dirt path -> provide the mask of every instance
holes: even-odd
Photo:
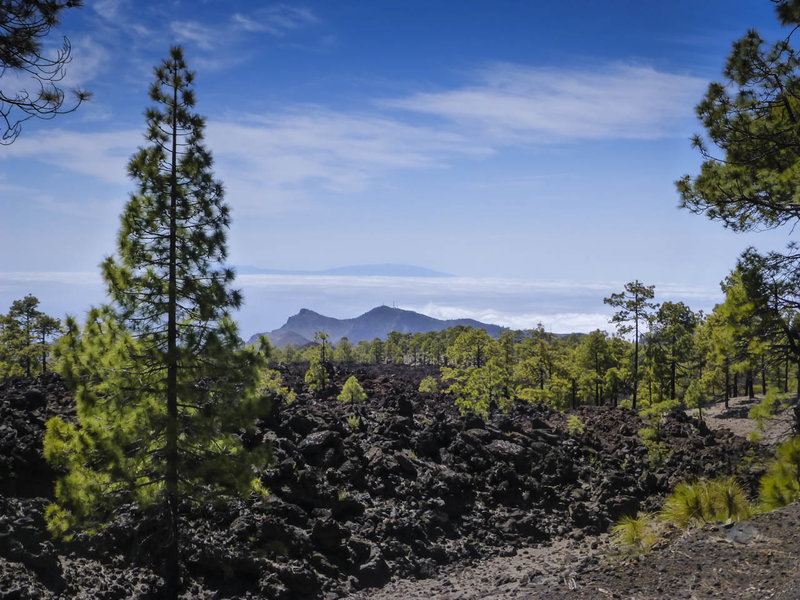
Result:
[[[604,535],[580,540],[560,540],[550,544],[516,550],[509,549],[507,555],[467,564],[461,564],[450,566],[433,578],[422,580],[395,580],[379,590],[366,590],[350,596],[350,600],[393,600],[397,599],[422,600],[465,600],[518,598],[527,597],[532,589],[575,588],[577,573],[594,569],[605,563],[611,548],[609,536]]]
[[[729,399],[729,408],[725,409],[724,401],[717,402],[703,409],[703,418],[710,429],[727,429],[739,436],[746,438],[757,428],[754,420],[748,418],[748,411],[760,402],[759,396],[753,399],[744,396]],[[769,446],[773,446],[787,438],[791,434],[793,425],[793,417],[792,410],[788,409],[780,412],[765,423],[761,436],[760,442]],[[698,409],[692,409],[686,412],[694,417],[698,417]]]

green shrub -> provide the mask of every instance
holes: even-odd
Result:
[[[666,463],[671,453],[669,445],[659,439],[663,436],[660,428],[652,427],[646,427],[638,430],[637,432],[648,452],[648,461],[653,466],[660,466]]]
[[[653,441],[657,440],[660,436],[660,432],[656,428],[650,427],[646,427],[638,430],[637,433],[643,441]]]
[[[585,425],[578,415],[569,415],[567,418],[566,425],[567,431],[569,434],[574,436],[583,434],[585,429]]]
[[[703,506],[704,503],[702,489],[699,482],[680,482],[673,492],[666,500],[661,510],[660,515],[663,520],[682,528],[686,527],[693,523],[706,521],[707,513]]]
[[[665,399],[660,401],[652,400],[654,401],[643,400],[640,406],[639,413],[643,420],[648,421],[653,427],[660,428],[664,416],[670,412],[674,408],[680,404],[680,401],[676,399]]]
[[[438,384],[436,379],[432,376],[426,376],[420,383],[418,391],[424,393],[436,393],[438,390]]]
[[[728,522],[744,520],[750,518],[755,512],[753,507],[750,503],[744,490],[739,481],[733,476],[712,479],[709,492],[711,499],[711,503],[715,511],[715,520]]]
[[[666,443],[662,441],[648,440],[644,440],[643,443],[647,449],[648,455],[648,460],[651,466],[656,467],[662,466],[666,464],[672,452],[670,446]]]
[[[652,514],[640,514],[636,517],[625,516],[620,519],[618,523],[613,526],[612,533],[614,543],[620,550],[626,554],[637,556],[646,552],[652,547],[658,537],[658,524]]]
[[[730,522],[748,518],[753,515],[753,510],[742,487],[735,477],[722,477],[714,479],[680,483],[666,500],[661,511],[661,518],[681,528],[708,522]]]
[[[311,357],[308,371],[306,372],[304,380],[307,385],[310,392],[321,391],[325,391],[329,384],[329,378],[327,368],[327,364],[316,355]]]
[[[748,435],[748,440],[752,442],[758,442],[762,440],[763,438],[763,434],[758,429],[751,431]]]
[[[781,507],[800,499],[800,436],[797,436],[778,446],[775,459],[770,465],[767,472],[762,478],[760,484],[760,499],[762,507],[767,510]]]
[[[338,395],[337,399],[341,402],[347,403],[350,402],[361,402],[366,399],[366,395],[355,376],[350,376],[345,383],[340,394]]]
[[[347,416],[347,424],[353,431],[357,431],[360,427],[361,422],[359,416],[355,415]]]
[[[291,404],[296,400],[297,396],[295,392],[284,386],[280,373],[277,370],[267,369],[261,375],[259,382],[259,386],[263,394],[277,400],[283,399],[286,404]]]
[[[778,397],[778,390],[773,387],[768,388],[766,396],[756,405],[751,408],[748,413],[748,418],[753,419],[756,423],[758,431],[762,431],[767,420],[774,416],[779,406]]]

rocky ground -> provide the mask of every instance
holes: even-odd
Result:
[[[513,556],[488,559],[470,565],[448,568],[435,578],[422,581],[397,580],[378,590],[357,593],[351,599],[392,600],[476,600],[480,599],[555,600],[589,600],[608,599],[633,600],[694,599],[759,600],[770,599],[795,600],[800,597],[800,504],[795,504],[741,523],[730,525],[716,524],[689,531],[663,544],[639,559],[616,556],[605,535],[589,544],[565,541],[517,551]]]
[[[518,550],[507,555],[447,567],[433,578],[419,581],[396,579],[379,590],[369,590],[352,595],[351,600],[456,600],[503,599],[534,600],[613,599],[636,600],[721,598],[733,600],[800,599],[800,504],[796,504],[735,524],[711,524],[684,532],[673,531],[647,555],[637,558],[620,555],[608,535],[588,536],[582,540],[561,539]],[[724,429],[744,438],[755,429],[755,423],[747,417],[747,412],[759,400],[742,397],[731,400],[727,409],[721,401],[705,410],[704,419],[710,429]],[[786,409],[765,424],[759,444],[770,449],[792,432],[793,413]]]
[[[605,531],[622,514],[654,509],[675,483],[688,477],[737,472],[751,488],[758,479],[763,449],[725,430],[712,430],[678,411],[668,417],[662,430],[662,450],[646,446],[636,432],[644,425],[633,411],[588,406],[576,411],[584,425],[583,433],[567,433],[565,416],[542,406],[520,405],[507,415],[493,414],[487,420],[459,415],[448,397],[416,392],[420,379],[433,371],[419,367],[358,367],[338,369],[334,377],[339,387],[351,373],[360,379],[369,399],[356,406],[313,397],[302,391],[302,369],[282,369],[285,381],[300,392],[297,402],[281,406],[261,424],[253,443],[271,443],[275,460],[261,478],[272,493],[266,500],[253,498],[206,506],[184,506],[184,557],[190,597],[221,598],[392,598],[554,597],[562,587],[566,595],[590,590],[589,576],[614,578]],[[34,381],[13,380],[0,385],[0,598],[155,598],[161,583],[156,563],[161,546],[158,518],[123,506],[114,522],[101,532],[77,535],[71,542],[52,542],[44,528],[43,516],[54,477],[40,457],[43,424],[51,414],[71,415],[71,398],[56,376]]]

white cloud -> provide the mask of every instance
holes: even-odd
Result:
[[[195,21],[175,21],[170,24],[170,28],[172,32],[180,42],[190,42],[195,44],[202,49],[209,50],[215,47],[220,39],[219,31]]]
[[[105,20],[115,22],[120,18],[122,9],[128,4],[127,0],[94,0],[92,7],[97,14]]]
[[[288,33],[319,22],[319,20],[313,12],[306,8],[282,4],[278,4],[258,11],[250,15],[239,13],[234,14],[232,21],[235,28],[250,32],[265,32],[278,37],[282,37]]]
[[[67,88],[74,87],[82,87],[97,76],[109,62],[109,53],[105,48],[88,36],[84,36],[72,40],[72,59],[65,69],[65,76],[58,86]]]
[[[19,158],[32,158],[81,174],[90,176],[106,182],[119,183],[127,181],[127,162],[135,150],[142,142],[142,132],[135,130],[129,130],[89,133],[80,133],[52,128],[46,132],[20,137],[15,143],[4,150],[4,157]]]
[[[0,272],[0,283],[4,284],[35,283],[50,283],[63,284],[86,285],[95,285],[103,281],[99,272]]]
[[[214,50],[218,52],[222,48],[242,39],[244,34],[265,33],[277,38],[282,38],[290,33],[320,22],[310,9],[280,4],[256,11],[250,14],[235,13],[228,22],[207,24],[191,20],[179,20],[170,23],[170,30],[180,42],[193,44],[203,50]],[[207,69],[216,69],[229,66],[244,59],[246,53],[240,52],[234,55],[206,57],[202,59],[202,65]]]
[[[615,64],[595,69],[560,69],[502,63],[479,70],[476,84],[444,91],[418,93],[405,98],[382,100],[381,105],[436,116],[504,143],[536,143],[569,140],[617,139],[652,139],[673,135],[677,124],[693,115],[691,108],[707,82],[698,78],[657,71],[651,67]]]
[[[541,323],[547,332],[558,333],[589,332],[598,329],[611,331],[607,314],[589,312],[585,313],[523,313],[503,311],[491,308],[471,308],[460,306],[451,306],[429,303],[421,306],[406,307],[409,309],[439,319],[473,319],[488,324],[496,324],[516,330],[523,330],[534,329]]]
[[[225,180],[243,182],[263,191],[257,202],[269,191],[296,190],[308,185],[320,185],[336,192],[350,192],[362,190],[373,180],[394,169],[442,168],[454,155],[480,155],[490,153],[492,149],[473,144],[456,133],[432,130],[373,115],[349,114],[311,107],[269,117],[245,116],[234,121],[211,121],[208,125],[208,139],[217,161],[219,174]]]

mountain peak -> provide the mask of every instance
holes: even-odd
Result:
[[[312,340],[316,331],[323,331],[328,334],[332,343],[336,343],[345,336],[353,343],[361,341],[371,341],[376,338],[385,338],[392,330],[404,333],[423,333],[433,331],[439,331],[458,325],[483,328],[492,336],[497,337],[505,329],[497,325],[486,324],[470,319],[441,320],[409,310],[383,305],[374,308],[356,318],[340,319],[325,316],[303,307],[296,315],[291,316],[283,326],[267,334],[274,345],[282,347],[291,340]],[[259,333],[250,339],[257,339]]]

